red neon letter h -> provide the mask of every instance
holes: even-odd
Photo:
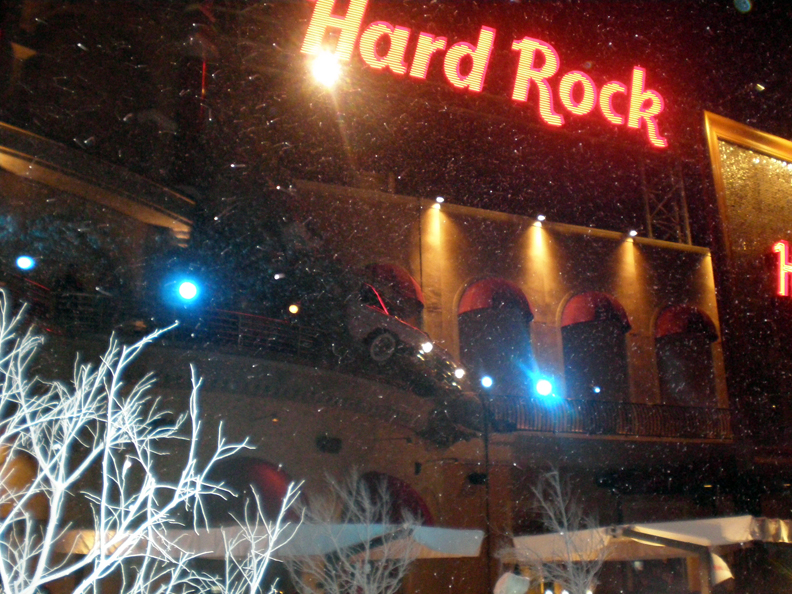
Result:
[[[788,260],[789,247],[786,241],[780,240],[774,246],[774,251],[779,253],[779,262],[778,291],[778,295],[783,296],[789,296],[789,275],[792,274],[792,265]]]
[[[332,12],[335,4],[334,0],[317,0],[303,44],[300,52],[315,56],[321,52],[323,38],[328,28],[336,28],[342,30],[337,43],[335,54],[339,60],[350,61],[367,5],[367,0],[350,0],[346,17],[334,16]]]

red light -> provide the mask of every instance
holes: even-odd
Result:
[[[339,60],[350,61],[366,8],[368,0],[350,0],[346,17],[334,16],[332,12],[335,4],[334,0],[316,0],[315,6],[303,44],[300,52],[312,55],[317,55],[323,50],[322,43],[325,34],[330,27],[342,30],[336,46],[335,53]]]
[[[469,88],[471,91],[478,92],[482,91],[484,78],[488,67],[496,31],[488,27],[482,27],[476,48],[467,42],[461,42],[453,45],[446,53],[444,64],[444,71],[447,79],[454,86],[461,89]],[[466,54],[472,58],[473,66],[467,76],[462,76],[460,70],[461,61]]]
[[[564,122],[563,116],[556,113],[553,108],[552,92],[549,83],[546,79],[554,75],[559,69],[560,61],[557,53],[553,47],[542,41],[526,37],[521,40],[513,42],[512,49],[520,52],[517,74],[512,98],[517,101],[527,101],[530,81],[532,80],[536,83],[539,94],[539,114],[546,123],[556,126],[561,126]],[[541,68],[533,67],[537,50],[543,55],[545,61]]]
[[[667,140],[659,136],[657,123],[654,117],[663,111],[665,105],[662,98],[656,91],[644,89],[645,69],[636,66],[633,70],[633,77],[630,92],[630,103],[627,127],[639,129],[641,120],[645,121],[649,140],[651,144],[659,148],[667,148]],[[646,101],[650,102],[649,107],[643,108]]]
[[[576,115],[584,115],[589,113],[593,108],[596,97],[596,90],[592,79],[584,73],[577,71],[571,71],[563,76],[559,85],[559,93],[561,101],[567,110]],[[573,90],[576,84],[580,85],[583,90],[583,97],[579,102],[574,99],[573,94]]]
[[[612,104],[613,95],[617,93],[622,93],[626,94],[627,89],[625,85],[617,81],[612,81],[604,85],[601,90],[599,101],[600,109],[607,120],[616,125],[624,124],[625,118],[614,111]]]
[[[416,78],[425,79],[427,75],[431,57],[435,52],[444,50],[446,46],[447,40],[445,37],[436,37],[422,31],[419,35],[416,49],[409,76]]]
[[[789,247],[787,241],[781,240],[774,245],[773,250],[779,254],[778,285],[778,296],[789,296],[789,275],[792,274],[792,264],[788,261],[789,253]]]
[[[360,54],[366,64],[375,69],[390,68],[395,74],[406,74],[407,66],[404,60],[410,29],[403,27],[395,27],[389,23],[380,21],[372,23],[364,32],[360,38],[359,47]],[[376,44],[385,35],[390,36],[390,45],[386,56],[379,56],[376,50]]]

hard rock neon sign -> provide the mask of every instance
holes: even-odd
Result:
[[[414,79],[426,79],[430,62],[444,52],[443,71],[448,82],[456,88],[482,92],[497,30],[485,26],[481,28],[476,45],[460,41],[448,47],[448,39],[419,31],[411,63],[406,62],[408,42],[413,33],[409,28],[382,21],[373,22],[364,29],[362,23],[369,0],[351,0],[345,15],[334,14],[335,0],[313,0],[315,6],[301,50],[304,54],[317,55],[323,51],[323,40],[328,31],[339,33],[334,55],[340,60],[350,61],[356,45],[363,62],[373,69],[386,69],[397,75],[406,75]],[[610,124],[636,129],[644,127],[649,142],[658,149],[667,147],[667,140],[660,135],[656,117],[665,109],[663,99],[659,93],[645,87],[646,70],[635,65],[630,86],[618,81],[607,82],[599,91],[591,77],[581,71],[571,71],[563,74],[558,82],[557,96],[563,109],[574,116],[588,115],[597,109]],[[532,90],[536,91],[540,119],[552,126],[563,126],[566,116],[556,108],[552,84],[560,68],[560,57],[550,43],[527,37],[512,42],[512,50],[519,53],[517,71],[513,87],[512,100],[526,103]],[[628,102],[626,113],[617,113],[612,101],[616,95],[624,95]],[[384,56],[378,52],[378,47],[385,37],[390,42]],[[462,62],[467,58],[467,65],[463,74]]]

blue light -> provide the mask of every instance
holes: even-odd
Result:
[[[17,258],[16,263],[17,267],[23,270],[30,270],[34,268],[37,262],[31,257],[26,255],[22,255]]]
[[[190,281],[184,281],[179,284],[178,293],[181,298],[186,301],[192,301],[197,297],[198,293],[198,288],[196,284]]]
[[[594,386],[593,388],[593,392],[597,394],[599,394],[601,392],[601,388],[598,386]]]
[[[488,389],[492,387],[493,383],[493,379],[489,376],[483,376],[481,379],[481,384],[483,387]]]
[[[551,395],[553,391],[553,387],[551,382],[546,379],[541,379],[536,382],[536,390],[539,395],[543,396],[547,396]]]

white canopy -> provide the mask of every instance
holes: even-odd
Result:
[[[655,559],[698,556],[705,550],[718,553],[745,546],[754,541],[792,543],[792,525],[791,521],[748,516],[728,517],[641,524],[629,524],[574,532],[567,536],[557,533],[514,537],[514,547],[501,552],[502,559],[507,562],[536,561],[551,562],[570,559],[577,560],[593,560],[605,552],[609,561]]]
[[[285,543],[275,553],[275,558],[318,556],[362,547],[365,543],[371,543],[372,556],[376,558],[388,554],[395,556],[402,554],[406,551],[418,558],[478,557],[484,534],[482,530],[463,530],[420,526],[404,532],[401,526],[377,524],[369,525],[347,524],[323,525],[304,524],[285,528],[281,541]],[[209,559],[225,557],[227,543],[235,543],[230,554],[237,556],[246,556],[250,550],[250,542],[239,539],[241,528],[236,526],[195,530],[169,530],[163,535],[162,542],[176,543],[177,549]],[[58,543],[58,551],[63,553],[86,554],[96,546],[96,533],[92,530],[71,530]],[[258,546],[265,547],[268,541],[266,530],[262,527],[257,535]],[[389,539],[388,553],[381,545],[381,539]]]

